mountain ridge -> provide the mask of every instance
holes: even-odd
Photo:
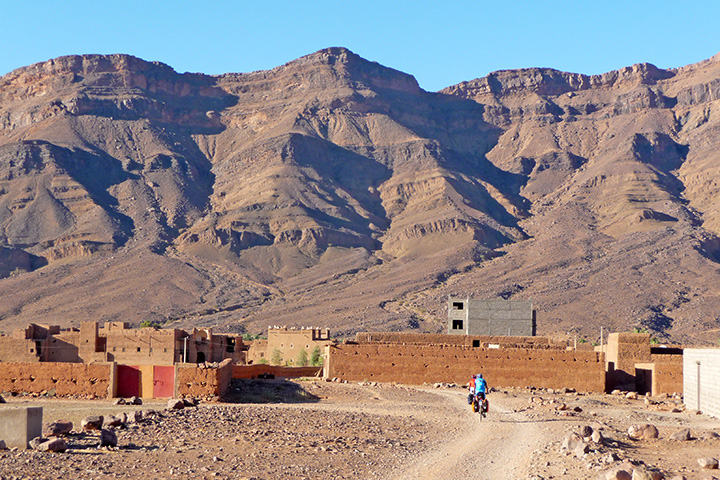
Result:
[[[257,332],[269,324],[323,324],[344,335],[364,329],[441,331],[444,327],[446,295],[535,299],[540,333],[594,335],[601,325],[614,329],[647,328],[662,339],[693,342],[710,341],[719,322],[713,312],[720,299],[715,283],[720,256],[718,190],[712,171],[718,160],[713,134],[719,126],[720,64],[711,60],[669,71],[643,63],[592,77],[540,68],[500,71],[432,93],[422,90],[413,76],[365,59],[342,47],[327,48],[267,71],[213,75],[177,73],[169,66],[124,55],[67,56],[15,70],[0,78],[0,240],[4,297],[0,304],[0,329],[28,322],[75,324],[82,320],[155,320],[181,326],[218,324],[222,328]]]

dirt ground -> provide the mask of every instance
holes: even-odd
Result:
[[[141,406],[117,406],[106,400],[92,400],[9,397],[1,409],[22,405],[44,407],[44,421],[71,420],[77,428],[67,439],[69,451],[57,454],[15,450],[0,452],[0,479],[192,478],[197,479],[438,479],[595,479],[605,471],[627,460],[650,471],[662,472],[668,478],[681,473],[689,480],[705,478],[696,460],[704,456],[720,457],[720,439],[711,436],[720,429],[720,420],[690,412],[670,413],[674,399],[655,399],[659,404],[648,406],[643,398],[634,401],[618,395],[590,395],[523,390],[505,390],[489,393],[491,411],[485,420],[470,411],[463,388],[448,386],[413,387],[389,384],[349,384],[308,381],[235,381],[226,402],[206,403],[179,411],[166,411],[164,401],[147,401]],[[97,448],[98,435],[78,432],[80,420],[87,415],[112,414],[136,410],[157,410],[160,415],[118,430],[118,449]],[[602,444],[589,443],[589,452],[579,457],[560,448],[564,435],[585,425],[600,431],[605,438]],[[638,442],[628,438],[627,429],[633,423],[653,423],[659,430],[659,439]],[[688,427],[694,440],[672,441],[669,435]]]

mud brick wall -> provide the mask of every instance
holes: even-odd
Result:
[[[653,394],[660,394],[665,393],[670,394],[678,392],[683,393],[683,354],[677,355],[652,355],[652,360],[654,363]]]
[[[207,366],[203,364],[176,364],[175,376],[176,380],[175,396],[192,396],[196,397],[211,396],[221,396],[227,391],[233,374],[233,365],[231,359],[226,359],[217,366]]]
[[[521,336],[469,335],[433,334],[402,332],[361,332],[356,334],[356,343],[374,343],[413,344],[456,345],[473,346],[473,342],[478,342],[482,345],[494,344],[503,345],[546,346],[552,345],[547,337]],[[562,343],[562,349],[566,345]]]
[[[354,381],[365,381],[396,382],[410,384],[445,382],[467,383],[472,373],[483,373],[490,386],[503,387],[521,387],[530,386],[550,388],[570,387],[582,391],[601,392],[605,390],[605,372],[603,355],[596,352],[517,348],[485,349],[450,345],[344,344],[328,347],[327,376]]]
[[[258,378],[259,375],[271,374],[275,377],[289,378],[310,377],[318,376],[322,371],[323,367],[286,367],[257,364],[251,365],[234,365],[232,378],[247,379]]]
[[[6,391],[20,393],[24,392],[41,394],[46,393],[53,393],[58,396],[82,396],[111,397],[114,378],[114,363],[90,364],[62,363],[35,363],[1,362],[0,367],[0,391]]]

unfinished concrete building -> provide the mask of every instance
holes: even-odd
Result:
[[[489,300],[463,299],[450,297],[448,301],[448,334],[463,335],[491,335],[514,336],[534,336],[536,332],[536,315],[531,301],[509,300],[497,299]]]

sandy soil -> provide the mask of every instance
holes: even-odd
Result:
[[[510,390],[490,393],[491,411],[484,421],[468,407],[462,387],[423,388],[381,384],[344,384],[313,381],[235,382],[227,403],[206,403],[180,411],[164,411],[165,402],[150,401],[141,406],[116,406],[105,400],[90,401],[12,397],[2,408],[24,405],[43,405],[45,421],[69,419],[79,426],[79,420],[89,414],[115,414],[133,409],[157,409],[161,415],[118,430],[118,449],[99,449],[97,434],[75,432],[67,438],[70,449],[61,454],[20,451],[0,451],[0,478],[144,478],[363,479],[367,478],[400,479],[590,479],[625,461],[670,476],[681,473],[689,480],[703,478],[696,458],[720,455],[720,440],[710,436],[720,425],[720,421],[688,412],[670,413],[672,399],[649,406],[642,400],[629,400],[621,396]],[[604,433],[604,444],[589,443],[589,452],[580,457],[560,449],[563,436],[585,424]],[[656,424],[661,438],[648,441],[631,441],[625,432],[632,423]],[[683,442],[669,440],[670,434],[689,427],[695,440]]]

